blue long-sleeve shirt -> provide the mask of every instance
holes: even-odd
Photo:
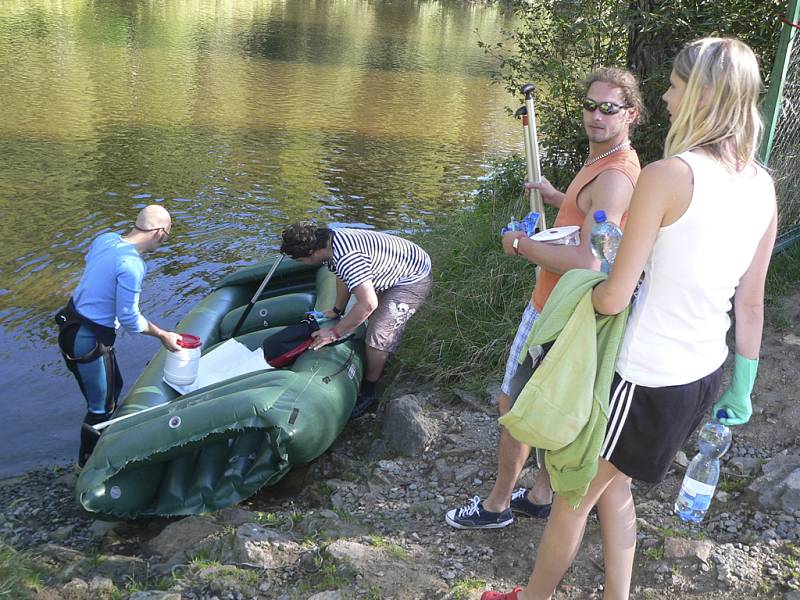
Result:
[[[77,311],[85,317],[103,326],[116,328],[120,325],[130,332],[140,332],[146,329],[147,321],[139,311],[139,301],[142,282],[146,273],[146,265],[133,244],[124,240],[118,233],[107,233],[99,236],[94,240],[86,256],[86,267],[79,283],[73,295],[73,300]]]

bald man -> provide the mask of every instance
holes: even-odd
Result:
[[[171,219],[168,211],[159,205],[150,205],[140,210],[132,230],[125,234],[103,233],[94,240],[87,254],[84,273],[67,306],[56,314],[56,321],[59,327],[58,343],[67,365],[77,380],[87,404],[87,411],[81,430],[78,464],[81,468],[90,455],[99,436],[92,426],[111,418],[123,384],[113,348],[117,328],[122,325],[127,331],[157,337],[168,351],[178,350],[179,334],[163,330],[143,317],[139,309],[139,298],[146,267],[141,255],[156,249],[168,238],[171,228]]]

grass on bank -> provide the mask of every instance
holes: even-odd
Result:
[[[784,299],[797,289],[800,282],[800,242],[773,257],[767,276],[765,300],[766,306],[766,318],[768,322],[779,329],[786,329],[791,325],[784,312]],[[800,330],[794,332],[800,335]]]
[[[432,256],[434,286],[430,297],[410,324],[392,367],[395,374],[400,370],[422,381],[453,385],[467,389],[482,390],[488,377],[501,377],[509,348],[521,316],[535,284],[534,266],[521,258],[504,256],[499,231],[513,215],[519,219],[528,212],[528,200],[521,193],[525,168],[523,158],[513,157],[497,166],[494,177],[484,183],[477,195],[473,207],[455,214],[446,215],[412,238]],[[789,322],[782,314],[782,299],[800,284],[800,243],[774,257],[768,274],[766,296],[768,322],[779,328],[786,328]],[[553,223],[554,214],[548,210],[547,223]]]
[[[42,587],[44,581],[50,574],[43,569],[37,566],[34,556],[28,553],[15,550],[0,538],[0,597],[10,597],[22,599],[35,598]]]
[[[427,381],[456,384],[465,387],[478,389],[487,376],[500,373],[521,314],[529,300],[535,281],[534,266],[521,258],[504,256],[499,231],[514,215],[518,220],[528,212],[527,199],[520,196],[524,164],[516,157],[498,166],[494,177],[482,186],[471,209],[447,215],[413,238],[432,256],[434,286],[430,297],[410,325],[397,356],[404,369]]]

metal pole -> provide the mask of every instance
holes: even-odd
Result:
[[[527,113],[527,107],[523,105],[517,109],[514,116],[521,119],[523,126],[524,145],[526,162],[526,177],[528,181],[536,181],[535,176],[532,153],[531,142],[529,131],[529,123]],[[535,211],[537,207],[533,194],[529,192],[530,210]]]
[[[537,183],[541,182],[541,174],[538,141],[533,93],[535,88],[533,84],[528,83],[521,86],[520,91],[525,96],[526,102],[526,114],[523,118],[523,125],[527,120],[526,139],[530,149],[530,157],[529,180]],[[544,211],[544,207],[540,192],[536,189],[531,189],[529,198],[531,209],[539,213],[540,217],[537,224],[540,231],[547,229]]]
[[[230,338],[234,338],[237,334],[239,330],[266,286],[281,263],[284,257],[284,254],[279,254],[277,258],[274,262],[270,270],[262,282],[245,309],[242,314],[231,333]]]
[[[765,124],[765,133],[759,153],[760,159],[763,164],[768,164],[773,144],[778,121],[780,116],[780,108],[784,85],[789,65],[795,32],[795,27],[784,22],[781,32],[777,51],[770,78],[770,82],[766,99],[764,116]],[[796,24],[800,19],[800,0],[789,0],[785,19]]]

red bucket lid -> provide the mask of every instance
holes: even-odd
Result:
[[[185,333],[181,333],[180,336],[181,336],[177,343],[180,347],[191,349],[198,348],[202,345],[202,341],[198,336],[191,334]]]

